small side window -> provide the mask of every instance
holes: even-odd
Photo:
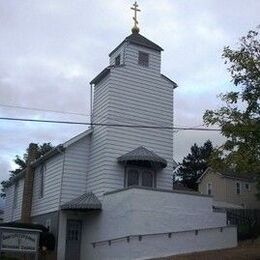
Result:
[[[139,51],[138,64],[142,66],[148,67],[149,65],[149,54],[144,52]]]
[[[132,168],[128,169],[128,173],[127,186],[129,186],[138,185],[139,183],[139,174],[137,169],[130,169]]]
[[[156,183],[156,172],[148,168],[136,167],[129,167],[128,169],[127,167],[126,184],[127,187],[132,186],[151,187],[155,187]]]
[[[120,57],[120,53],[115,59],[115,66],[119,66],[120,64],[120,59],[121,61]]]
[[[246,183],[245,186],[245,190],[248,192],[252,191],[251,190],[250,184],[248,183]]]
[[[212,185],[213,184],[209,183],[207,185],[207,193],[208,195],[212,195]]]
[[[241,189],[240,184],[238,181],[236,184],[236,193],[239,194],[241,193]]]
[[[142,172],[142,186],[147,187],[153,187],[153,181],[154,175],[152,171],[148,169],[144,169]]]

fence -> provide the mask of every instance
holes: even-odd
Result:
[[[216,208],[215,211],[222,211],[226,212],[227,216],[227,224],[236,225],[238,229],[238,238],[239,240],[250,239],[254,239],[259,236],[260,236],[260,209],[234,209],[228,208],[224,209]]]

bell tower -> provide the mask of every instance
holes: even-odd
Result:
[[[132,151],[136,151],[140,154],[153,155],[152,158],[158,157],[164,162],[165,167],[157,170],[154,182],[156,188],[172,189],[173,139],[173,130],[170,129],[173,125],[173,90],[177,87],[176,83],[161,73],[161,53],[163,50],[160,46],[143,36],[139,32],[137,14],[140,10],[136,2],[131,9],[134,10],[134,26],[132,29],[132,34],[127,37],[109,54],[110,60],[109,65],[90,82],[94,89],[93,118],[93,129],[90,156],[90,171],[88,175],[88,185],[87,190],[92,191],[99,196],[106,192],[124,188],[126,184],[125,167],[117,159]],[[104,124],[102,127],[98,123]],[[165,126],[170,128],[166,129]]]

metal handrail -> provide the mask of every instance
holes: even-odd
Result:
[[[109,244],[107,245],[111,246],[112,242],[116,241],[125,240],[129,243],[131,238],[138,238],[139,241],[141,241],[143,237],[154,236],[167,235],[169,239],[170,238],[172,237],[172,234],[188,232],[194,232],[195,235],[198,235],[198,232],[201,231],[209,230],[214,229],[220,229],[220,232],[222,232],[224,228],[236,227],[236,225],[229,225],[225,226],[213,227],[207,228],[195,229],[179,231],[166,232],[154,233],[145,234],[131,235],[119,237],[111,239],[97,241],[95,242],[91,242],[91,243],[94,249],[97,245],[102,244]]]

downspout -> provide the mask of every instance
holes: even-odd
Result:
[[[174,101],[175,96],[174,87],[173,90],[173,110],[172,125],[173,129],[172,136],[173,137],[172,142],[173,154],[173,158],[172,158],[174,162],[175,154],[176,156],[175,151],[175,133],[178,133],[174,131],[176,130],[174,128],[175,116],[174,117],[175,110],[175,106],[174,108],[175,102],[174,104],[175,99]],[[174,177],[173,175],[175,175],[175,174],[174,170],[172,169],[173,172],[172,179],[172,189],[174,189],[174,180],[175,176]]]
[[[93,84],[90,83],[90,126],[91,130],[93,127],[92,122],[93,124],[93,117],[92,119],[93,115]]]
[[[58,152],[61,154],[63,154],[62,171],[61,180],[60,189],[59,204],[59,209],[60,211],[60,206],[62,195],[62,187],[64,174],[65,162],[65,151],[59,148],[58,147]]]
[[[57,235],[56,248],[57,250],[56,254],[57,254],[56,256],[58,260],[58,244],[59,240],[60,226],[60,219],[61,211],[60,207],[61,207],[62,189],[63,181],[65,165],[65,153],[64,149],[63,151],[59,148],[58,147],[58,151],[61,155],[63,152],[62,167],[61,181],[60,188],[60,193],[58,205],[58,218],[57,231],[58,229]]]

